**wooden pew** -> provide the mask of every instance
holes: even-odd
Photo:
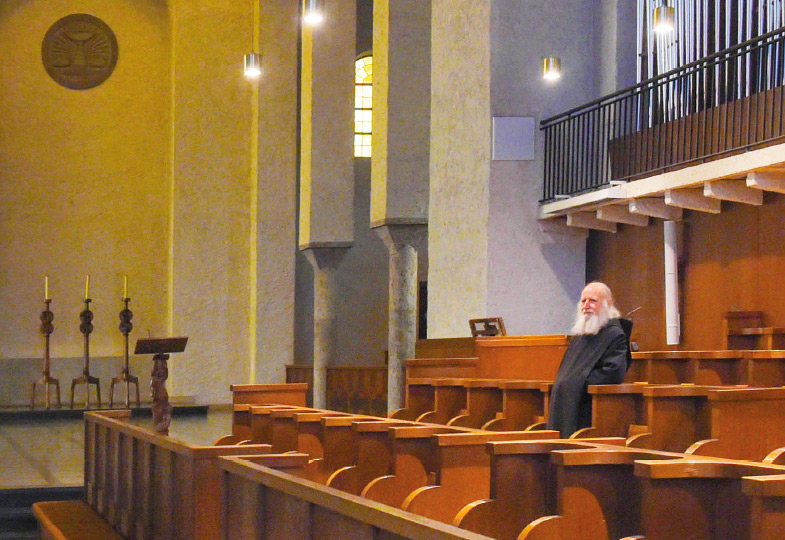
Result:
[[[352,422],[351,427],[354,436],[352,442],[356,452],[353,463],[335,471],[328,479],[327,485],[356,495],[362,494],[367,486],[377,478],[389,475],[399,461],[403,460],[407,465],[407,471],[413,475],[419,475],[420,463],[406,458],[412,455],[419,455],[417,447],[427,443],[427,439],[435,433],[456,432],[461,430],[444,426],[413,425],[398,423],[391,421],[373,421],[371,422]],[[395,438],[397,434],[400,439],[405,439],[411,443],[408,447],[391,444],[391,438]]]
[[[312,483],[238,457],[222,459],[220,463],[222,493],[220,514],[223,527],[223,538],[253,538],[259,540],[309,540],[313,539],[394,540],[405,538],[428,540],[489,540],[487,537],[372,502],[365,499]]]
[[[306,407],[306,393],[308,385],[304,383],[293,383],[289,384],[234,384],[229,386],[233,397],[233,405],[242,404],[269,404],[292,405]]]
[[[545,396],[541,388],[543,381],[536,381],[511,380],[509,381],[499,381],[498,385],[503,393],[502,411],[496,414],[494,419],[481,426],[483,430],[500,431],[522,431],[545,418]]]
[[[433,409],[420,415],[416,420],[419,422],[424,422],[440,424],[446,424],[455,417],[461,415],[466,408],[467,400],[467,393],[461,379],[449,378],[441,378],[439,379],[431,379],[430,383],[434,389],[434,400]]]
[[[555,450],[570,449],[587,449],[596,448],[598,444],[608,443],[623,444],[624,439],[616,438],[590,440],[549,440],[506,442],[491,442],[486,446],[489,453],[489,495],[466,505],[456,514],[453,523],[459,527],[491,537],[504,540],[515,540],[526,526],[536,519],[556,513],[556,469],[551,462],[551,455]]]
[[[284,405],[254,405],[249,408],[250,414],[251,442],[258,443],[271,444],[272,440],[272,411],[277,410],[294,410],[302,412],[316,412],[316,410],[305,407],[301,407]]]
[[[750,498],[750,540],[780,540],[785,529],[785,474],[749,477],[742,478],[742,492]]]
[[[457,427],[465,427],[479,429],[494,418],[503,410],[503,391],[500,387],[500,381],[492,379],[471,379],[459,380],[466,394],[466,407],[460,414],[450,419],[446,424]]]
[[[568,344],[568,338],[564,335],[534,335],[524,336],[476,337],[476,347],[478,359],[476,377],[482,378],[541,380],[554,380],[560,364]]]
[[[552,465],[556,468],[557,484],[556,496],[557,516],[542,517],[527,526],[521,538],[535,538],[541,533],[541,529],[552,529],[558,525],[561,537],[577,540],[598,540],[611,538],[616,539],[640,534],[642,530],[640,515],[641,511],[641,495],[640,484],[634,473],[634,462],[641,459],[650,460],[675,459],[683,456],[679,454],[604,446],[595,449],[579,450],[557,450],[552,453]]]
[[[557,439],[559,435],[556,431],[528,432],[483,432],[452,434],[436,434],[429,440],[433,465],[433,481],[416,489],[409,494],[400,506],[404,509],[419,515],[451,524],[464,506],[477,500],[489,498],[490,489],[490,457],[485,446],[492,441],[508,441]]]
[[[764,313],[760,311],[732,311],[726,313],[723,322],[723,329],[724,349],[749,349],[768,350],[785,348],[785,327],[777,327],[767,326],[765,322]]]
[[[215,458],[222,455],[255,454],[269,453],[270,445],[195,446],[129,423],[130,411],[113,411],[91,412],[85,414],[85,502],[125,538],[216,539],[220,537],[220,491],[215,487],[219,485],[220,475]]]
[[[635,472],[641,483],[641,513],[642,533],[646,538],[668,540],[679,540],[687,538],[695,540],[753,540],[752,501],[742,490],[743,477],[785,474],[785,467],[727,460],[680,459],[661,461],[636,461]]]
[[[435,398],[435,390],[431,378],[408,378],[405,393],[405,407],[392,412],[389,416],[392,419],[397,419],[414,421],[422,415],[430,411],[434,410]]]
[[[718,389],[709,391],[707,396],[710,413],[710,429],[706,440],[699,441],[686,450],[691,454],[759,461],[764,459],[770,452],[785,445],[785,388],[747,388],[745,389]]]
[[[632,353],[634,369],[629,370],[625,378],[625,382],[644,382],[650,384],[676,384],[689,383],[701,385],[734,385],[747,384],[747,359],[742,351],[719,350],[721,351],[652,351]]]
[[[616,385],[594,385],[587,387],[592,399],[592,425],[594,429],[591,433],[596,436],[607,436],[630,437],[630,425],[647,425],[646,410],[643,395],[643,389],[647,385],[640,383],[624,383]]]
[[[355,464],[357,457],[357,450],[356,435],[351,425],[356,422],[357,418],[353,416],[325,416],[320,418],[322,456],[310,460],[307,469],[307,478],[321,484],[326,484],[330,478],[336,471]]]

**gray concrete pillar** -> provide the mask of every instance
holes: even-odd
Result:
[[[327,366],[335,363],[337,347],[337,319],[336,312],[337,294],[337,269],[348,249],[344,247],[324,247],[322,248],[309,248],[302,251],[314,269],[314,340],[313,363],[313,407],[318,408],[326,408],[326,370]]]
[[[389,251],[389,296],[388,319],[388,413],[404,406],[405,375],[404,361],[414,357],[417,334],[418,253],[422,253],[427,239],[427,225],[385,225],[374,229],[385,243]]]

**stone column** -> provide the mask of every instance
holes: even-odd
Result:
[[[353,241],[353,198],[354,194],[353,137],[354,70],[356,23],[355,2],[332,0],[324,3],[324,22],[316,28],[304,26],[302,35],[301,152],[299,246],[314,268],[314,346],[313,355],[314,377],[313,399],[315,407],[324,408],[326,404],[326,366],[335,362],[337,330],[336,310],[337,294],[336,269]]]
[[[336,271],[349,247],[305,248],[304,253],[314,270],[314,340],[313,363],[313,407],[318,408],[326,408],[326,367],[335,362],[337,347],[337,323],[336,310],[337,294]]]
[[[427,225],[385,225],[375,229],[389,250],[388,364],[388,413],[404,406],[405,372],[404,361],[414,357],[417,334],[418,253],[422,252],[427,238]]]
[[[372,153],[371,225],[386,244],[389,254],[388,351],[388,413],[402,407],[405,383],[404,360],[413,357],[417,333],[417,311],[418,269],[424,269],[424,264],[418,264],[418,258],[424,262],[427,255],[428,179],[430,124],[430,91],[431,69],[430,56],[431,0],[374,0],[374,48],[373,87],[374,117]]]

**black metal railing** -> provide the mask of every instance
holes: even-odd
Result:
[[[545,133],[545,153],[543,202],[607,186],[613,181],[629,181],[738,152],[785,138],[785,96],[783,92],[785,73],[785,28],[781,28],[592,102],[542,121],[541,128]]]

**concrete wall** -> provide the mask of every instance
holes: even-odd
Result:
[[[55,329],[52,339],[52,357],[81,357],[83,338],[78,328],[86,274],[90,274],[95,329],[91,337],[91,353],[97,357],[122,354],[122,336],[118,329],[123,273],[128,275],[134,326],[133,336],[166,334],[167,270],[171,176],[170,147],[170,20],[164,1],[50,1],[12,0],[0,2],[0,48],[7,59],[0,67],[0,306],[0,359],[41,357],[42,349],[38,315],[43,308],[44,276],[49,274]],[[114,73],[100,86],[86,90],[69,90],[52,81],[43,68],[40,47],[47,29],[60,18],[71,13],[89,13],[105,21],[116,34],[120,54]],[[67,380],[81,373],[54,362],[53,375]]]

